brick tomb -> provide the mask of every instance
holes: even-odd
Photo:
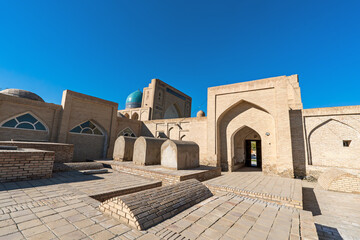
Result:
[[[106,214],[111,216],[130,226],[139,230],[145,230],[175,215],[212,196],[212,194],[206,186],[194,179],[190,179],[173,185],[156,188],[118,197],[111,198],[100,205],[100,210]]]
[[[45,178],[49,178],[52,176],[52,172],[55,154],[54,152],[34,149],[30,149],[18,148],[13,150],[4,148],[0,148],[0,182],[4,182],[25,180]]]

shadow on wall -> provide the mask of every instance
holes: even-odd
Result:
[[[293,165],[294,173],[295,177],[302,177],[306,176],[306,152],[304,134],[304,128],[303,121],[302,110],[290,110],[289,113],[290,118],[291,138],[292,149],[293,161]]]
[[[319,239],[320,240],[326,240],[330,239],[335,240],[343,240],[343,239],[337,229],[332,227],[326,226],[319,224],[317,224],[315,223],[316,228]]]
[[[138,136],[141,136],[154,137],[154,136],[145,124],[142,122],[141,125],[141,132],[140,130],[141,134]]]

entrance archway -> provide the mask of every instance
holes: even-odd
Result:
[[[275,163],[276,155],[276,143],[274,119],[268,111],[252,103],[242,100],[241,100],[223,112],[218,119],[217,128],[217,160],[223,171],[233,171],[241,167],[238,159],[240,155],[233,154],[238,150],[235,150],[234,137],[243,138],[248,135],[250,137],[246,140],[262,141],[254,144],[258,153],[260,148],[261,165],[262,169],[268,169],[271,163]],[[246,156],[244,139],[242,139],[242,145],[243,153],[242,157],[244,166]],[[253,134],[256,133],[259,138],[257,139],[251,138],[251,134]],[[260,156],[256,155],[257,159]]]
[[[262,165],[261,137],[257,132],[249,127],[245,126],[236,131],[233,135],[231,143],[232,149],[231,153],[232,161],[232,170],[236,170],[244,166],[249,167],[255,167],[261,169]]]

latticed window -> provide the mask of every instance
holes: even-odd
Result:
[[[127,128],[123,129],[123,130],[119,132],[118,136],[127,136],[136,137],[135,133],[129,128]]]
[[[5,122],[0,126],[3,127],[8,128],[25,129],[30,130],[47,131],[47,130],[44,124],[31,114],[29,113],[25,113],[25,114],[15,117]]]
[[[85,122],[74,127],[74,128],[69,131],[72,133],[84,134],[97,135],[103,135],[103,134],[94,123],[90,121],[87,121]]]

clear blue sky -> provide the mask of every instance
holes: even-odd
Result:
[[[0,88],[18,88],[33,91],[49,102],[60,104],[63,90],[68,89],[119,103],[119,109],[124,108],[127,94],[147,86],[152,78],[159,78],[194,98],[192,108],[195,113],[199,108],[206,110],[207,87],[215,86],[282,75],[299,74],[304,108],[350,105],[360,105],[359,83],[360,77],[360,1],[304,0],[263,1],[251,0],[244,1],[208,0],[201,1],[169,0],[160,1],[152,0],[106,0],[36,1],[0,0]]]

